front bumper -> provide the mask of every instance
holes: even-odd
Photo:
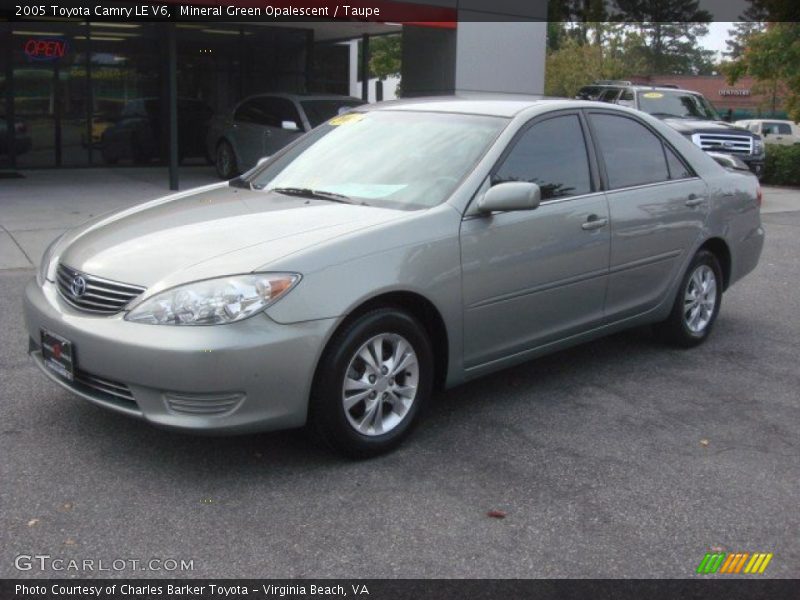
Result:
[[[765,167],[765,158],[764,154],[759,156],[748,156],[740,157],[742,160],[756,176],[760,178],[763,175]]]
[[[122,315],[96,316],[75,310],[62,300],[52,282],[41,287],[32,279],[25,289],[24,310],[30,340],[29,354],[47,376],[72,392],[103,407],[165,427],[214,434],[241,433],[298,427],[305,423],[311,383],[319,355],[336,323],[336,318],[285,325],[276,323],[263,314],[230,325],[177,327],[139,324],[125,321]],[[68,382],[44,368],[39,342],[42,327],[73,342],[75,366],[81,377],[74,382]]]

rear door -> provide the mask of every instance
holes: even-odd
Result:
[[[525,351],[573,333],[588,329],[602,321],[609,255],[609,214],[604,194],[598,191],[596,172],[591,165],[585,123],[579,112],[566,112],[541,117],[522,129],[495,168],[484,188],[508,181],[530,181],[538,184],[542,191],[542,204],[534,210],[497,213],[486,215],[467,213],[461,228],[461,237],[464,310],[465,366],[469,369]]]
[[[610,269],[605,310],[608,320],[616,320],[645,312],[659,304],[687,255],[692,250],[701,234],[709,209],[705,182],[695,175],[675,150],[652,129],[634,116],[589,110],[589,118],[608,198],[611,226]]]

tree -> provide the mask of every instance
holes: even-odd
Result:
[[[385,80],[388,77],[399,77],[401,72],[402,62],[402,35],[387,35],[385,36],[377,36],[370,39],[369,55],[370,54],[369,66],[371,74],[381,80]]]
[[[787,111],[793,120],[800,121],[800,22],[773,22],[765,31],[752,35],[742,56],[737,60],[725,65],[723,69],[732,84],[745,75],[753,76],[762,87],[772,91],[775,99],[780,89],[785,90]]]
[[[581,87],[599,79],[619,79],[625,77],[638,70],[634,53],[629,53],[621,48],[616,48],[613,44],[607,48],[594,45],[581,45],[578,40],[572,39],[565,41],[560,49],[547,55],[545,93],[552,96],[574,97]]]
[[[726,42],[727,50],[722,54],[727,58],[734,60],[738,60],[742,57],[751,37],[755,34],[762,32],[764,28],[764,23],[756,21],[740,21],[735,23],[733,29],[728,30],[729,39]]]
[[[713,18],[710,13],[699,8],[699,0],[672,0],[668,3],[661,0],[616,0],[617,11],[613,16],[614,20],[629,22],[628,28],[632,27],[637,28],[643,40],[647,65],[647,75],[658,74],[707,74],[713,71],[713,52],[700,47],[697,40],[708,33],[707,23]]]

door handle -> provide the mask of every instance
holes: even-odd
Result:
[[[694,207],[698,206],[704,202],[705,198],[698,196],[695,194],[690,194],[688,198],[684,204],[688,207]]]
[[[590,231],[599,229],[606,226],[609,220],[605,218],[599,218],[597,215],[593,214],[588,217],[586,222],[581,225],[582,229],[586,231]]]

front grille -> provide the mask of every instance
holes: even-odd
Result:
[[[144,287],[107,280],[80,272],[64,265],[59,263],[57,270],[57,287],[62,297],[73,306],[85,311],[107,314],[119,312],[133,300],[145,291]],[[72,285],[79,279],[83,282],[76,285]],[[83,291],[79,295],[76,291]]]
[[[118,402],[123,401],[128,404],[135,406],[135,400],[128,386],[122,383],[107,379],[76,369],[74,373],[74,383],[77,388],[90,388],[95,391],[100,393],[106,399],[110,399]]]
[[[753,138],[749,136],[724,133],[699,133],[692,136],[694,143],[706,151],[715,151],[732,154],[739,154],[748,155],[753,153]]]
[[[180,414],[194,416],[220,416],[228,414],[236,410],[245,398],[245,394],[236,392],[215,394],[190,394],[169,392],[164,394],[164,398],[170,411]]]

